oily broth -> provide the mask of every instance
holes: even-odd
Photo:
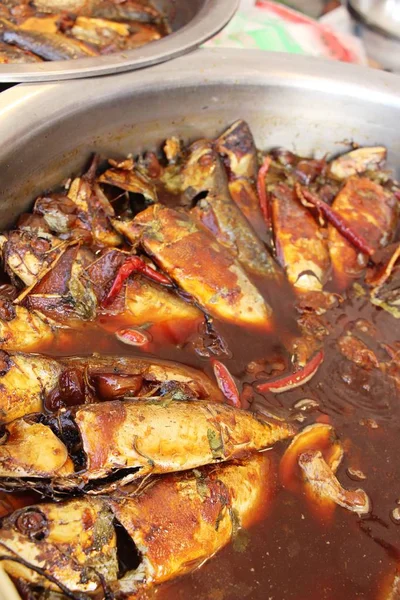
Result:
[[[377,329],[377,339],[392,343],[398,336],[396,322],[390,315],[370,304],[366,298],[348,298],[340,307],[327,313],[325,319],[333,330],[325,345],[325,360],[315,377],[305,385],[280,395],[266,394],[255,398],[254,407],[290,418],[297,400],[310,397],[319,403],[319,409],[308,415],[302,426],[318,421],[332,424],[346,448],[344,460],[338,471],[338,478],[345,488],[363,487],[372,501],[372,516],[363,519],[337,506],[332,521],[327,521],[311,509],[303,494],[294,494],[281,486],[278,474],[279,460],[284,450],[284,445],[271,451],[273,497],[268,500],[268,510],[250,530],[246,546],[239,551],[231,544],[192,574],[159,588],[156,596],[163,600],[182,600],[189,596],[196,599],[237,600],[247,598],[254,600],[287,600],[325,600],[361,598],[367,600],[378,600],[385,579],[394,571],[400,558],[399,527],[390,516],[400,496],[400,440],[399,436],[400,410],[397,391],[394,384],[380,373],[376,374],[356,367],[341,355],[336,346],[337,339],[351,321],[362,318],[374,323]],[[225,362],[240,385],[251,380],[245,369],[249,362],[283,350],[279,343],[279,336],[272,335],[268,338],[217,322],[215,327],[222,332],[233,355]],[[106,354],[143,355],[130,347],[119,343],[112,334],[92,332],[78,336],[61,352],[66,355],[99,353]],[[157,346],[153,356],[175,360],[202,369],[212,376],[209,361],[196,356],[189,336],[187,343],[177,347],[170,344]],[[285,309],[281,326],[294,329],[295,312],[288,312],[288,291],[274,290]],[[346,471],[350,467],[360,469],[367,476],[363,482],[355,482]],[[46,348],[46,354],[60,356],[59,349]],[[353,372],[353,383],[347,377],[349,369]]]
[[[305,413],[301,427],[318,421],[332,424],[344,446],[345,456],[336,476],[345,488],[363,487],[372,502],[372,514],[362,518],[339,507],[335,508],[333,518],[329,519],[311,507],[303,492],[294,493],[284,488],[279,480],[279,462],[286,446],[280,444],[269,452],[271,463],[271,484],[266,493],[266,509],[249,531],[245,541],[238,550],[234,543],[226,547],[199,569],[191,574],[147,593],[149,598],[156,596],[161,600],[185,600],[189,597],[198,600],[338,600],[383,600],[384,589],[400,562],[399,526],[390,515],[400,499],[400,410],[399,395],[394,382],[379,371],[367,371],[351,363],[338,351],[337,340],[356,320],[363,319],[375,326],[376,334],[371,341],[373,351],[378,348],[378,341],[390,344],[400,340],[398,322],[389,314],[373,306],[366,295],[359,297],[351,287],[340,304],[321,318],[331,333],[324,341],[325,359],[317,374],[305,385],[281,394],[257,394],[252,388],[248,398],[252,408],[293,420],[299,412],[293,406],[301,399],[310,398],[319,403],[315,410]],[[237,381],[239,390],[255,381],[247,367],[251,361],[267,359],[272,363],[281,360],[287,366],[288,357],[282,345],[282,337],[297,333],[294,299],[288,283],[268,285],[258,279],[254,282],[274,310],[275,326],[270,335],[213,320],[213,326],[228,346],[228,353],[221,358]],[[66,343],[52,347],[38,345],[35,350],[52,356],[100,353],[142,357],[144,353],[118,341],[113,334],[91,328],[77,333]],[[197,332],[190,329],[184,342],[177,346],[170,330],[159,327],[149,352],[144,355],[177,361],[196,367],[213,376],[210,360],[196,353]],[[362,481],[354,481],[348,468],[361,470],[367,478]]]
[[[394,342],[398,337],[397,324],[391,316],[374,307],[365,299],[349,299],[325,317],[334,330],[325,346],[325,361],[316,375],[308,384],[289,392],[257,400],[257,407],[265,406],[273,412],[276,408],[287,414],[300,398],[311,398],[319,401],[319,409],[308,417],[302,425],[310,424],[318,420],[332,424],[347,450],[337,475],[345,488],[363,487],[372,502],[372,514],[363,519],[337,506],[332,520],[326,519],[311,509],[303,493],[294,494],[281,487],[277,474],[275,493],[266,517],[250,529],[248,544],[243,552],[236,552],[232,545],[224,549],[198,571],[160,590],[159,597],[166,600],[187,598],[237,600],[244,598],[255,600],[321,600],[352,599],[379,600],[394,574],[400,558],[399,526],[390,516],[400,498],[399,424],[400,408],[397,389],[380,374],[376,375],[356,368],[353,383],[344,382],[349,363],[337,350],[335,343],[350,321],[361,317],[376,324],[379,339]],[[348,468],[359,469],[367,476],[364,481],[355,481],[348,472]],[[276,469],[284,448],[280,447],[270,451]],[[243,354],[247,357],[250,350],[247,346]]]

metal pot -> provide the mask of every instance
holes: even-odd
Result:
[[[369,56],[386,68],[400,73],[400,0],[348,0],[348,9],[356,24],[358,32],[362,38],[367,50]]]
[[[78,80],[44,85],[28,84],[16,86],[0,95],[0,163],[1,167],[0,222],[3,227],[10,225],[17,215],[28,208],[33,198],[42,191],[55,185],[81,168],[91,152],[100,152],[107,156],[122,156],[158,146],[168,135],[177,134],[187,140],[204,136],[214,136],[233,120],[242,117],[249,121],[260,149],[281,145],[305,154],[339,153],[347,149],[349,141],[354,140],[361,144],[384,144],[389,148],[391,165],[400,166],[400,78],[387,73],[345,64],[301,57],[242,50],[199,50],[189,56],[141,71],[83,81]]]
[[[153,5],[165,15],[172,28],[173,33],[162,39],[133,50],[117,52],[109,55],[71,60],[24,64],[0,64],[0,82],[44,81],[90,77],[137,69],[160,63],[181,55],[194,49],[215,35],[227,24],[234,14],[237,8],[239,0],[153,0]]]

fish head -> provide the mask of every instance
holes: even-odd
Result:
[[[254,139],[248,124],[243,120],[238,120],[229,127],[218,139],[216,143],[217,151],[223,158],[224,163],[228,168],[231,177],[236,178],[241,177],[249,179],[256,179],[258,167],[257,158],[257,153]]]
[[[212,196],[224,195],[228,194],[227,180],[224,168],[211,142],[207,140],[199,140],[191,145],[189,149],[189,154],[183,170],[183,177],[182,188],[184,191],[185,199],[192,202],[201,194],[206,197],[209,193]]]
[[[0,532],[0,552],[3,557],[5,570],[12,576],[22,578],[33,584],[63,592],[62,585],[71,591],[94,592],[101,584],[101,577],[111,581],[117,577],[118,567],[115,531],[113,525],[113,515],[103,501],[90,498],[82,498],[63,503],[47,503],[26,507],[16,511],[1,521]]]

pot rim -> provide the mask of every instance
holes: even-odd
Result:
[[[400,35],[387,30],[378,24],[370,20],[366,14],[357,9],[352,0],[348,0],[347,5],[349,12],[356,22],[367,28],[367,29],[380,35],[387,39],[395,41],[400,43]]]
[[[118,52],[108,55],[70,60],[38,63],[10,64],[0,64],[0,82],[40,82],[93,77],[101,75],[120,73],[126,71],[140,69],[170,60],[192,51],[217,34],[233,17],[238,7],[239,0],[204,0],[203,5],[196,16],[183,27],[163,38],[136,49]]]
[[[90,84],[80,79],[46,83],[22,83],[12,87],[0,94],[0,138],[4,142],[7,130],[15,140],[15,135],[29,126],[30,131],[52,121],[60,114],[84,112],[85,107],[102,103],[108,99],[131,94],[144,94],[152,90],[158,93],[174,88],[197,85],[234,84],[238,86],[258,85],[263,82],[268,85],[328,92],[333,96],[345,96],[363,99],[370,103],[400,106],[400,75],[362,66],[310,57],[280,53],[269,53],[257,50],[203,48],[169,62],[146,69],[90,79]],[[10,131],[11,119],[13,123]]]

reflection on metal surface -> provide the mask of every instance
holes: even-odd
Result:
[[[150,43],[140,48],[108,55],[71,60],[24,64],[0,64],[0,82],[45,81],[89,77],[137,69],[163,62],[191,51],[216,34],[226,25],[233,15],[240,0],[176,0],[153,0],[155,6],[161,10],[171,25],[173,33],[164,38]]]
[[[400,71],[400,4],[399,0],[348,0],[348,5],[349,11],[353,18],[367,50],[369,56],[383,66],[384,68],[398,72]]]
[[[158,147],[168,137],[179,134],[186,142],[202,136],[215,137],[229,123],[241,117],[248,121],[255,134],[257,146],[262,149],[283,146],[300,154],[321,156],[326,152],[337,154],[345,152],[352,139],[363,145],[383,145],[388,147],[391,165],[400,165],[400,142],[394,125],[400,117],[400,86],[398,77],[387,73],[345,64],[283,54],[271,54],[266,62],[264,52],[238,50],[199,50],[189,56],[149,69],[107,77],[94,78],[89,82],[77,80],[46,85],[32,84],[16,86],[0,95],[0,161],[2,176],[0,195],[0,222],[4,228],[24,210],[32,199],[44,189],[50,188],[83,167],[91,152],[114,154],[120,157]]]

